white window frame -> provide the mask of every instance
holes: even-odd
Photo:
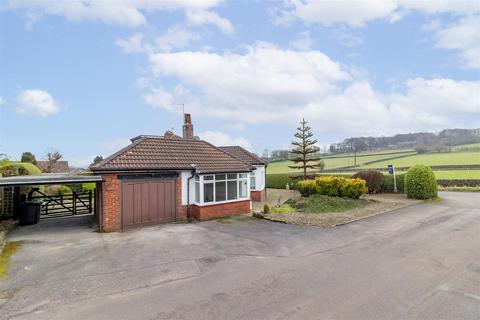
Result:
[[[250,172],[250,179],[249,184],[250,182],[250,188],[248,189],[252,190],[256,190],[257,183],[256,180],[256,168],[254,171]],[[253,185],[252,183],[252,178],[254,183]]]
[[[194,182],[199,184],[199,189],[200,193],[198,197],[195,194],[194,200],[194,204],[203,205],[210,205],[242,201],[250,199],[250,175],[247,173],[215,173],[217,174],[212,174],[196,175]],[[225,182],[225,194],[226,200],[216,201],[216,182]],[[204,201],[204,188],[205,184],[213,184],[213,201],[207,202]],[[235,181],[237,190],[237,195],[235,199],[228,200],[228,181]],[[240,197],[240,182],[246,182],[247,184],[246,197]],[[218,179],[216,178],[221,175],[225,175],[225,179]],[[228,179],[228,175],[232,175],[235,174],[236,178],[232,178]],[[199,201],[195,200],[199,199]]]

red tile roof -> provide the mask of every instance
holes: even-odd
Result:
[[[254,168],[246,162],[202,140],[172,139],[166,139],[162,137],[148,136],[142,136],[133,140],[132,144],[119,151],[96,165],[91,167],[91,171],[131,171],[154,170],[192,170],[192,164],[196,164],[196,169],[198,173],[242,172],[250,171]]]
[[[268,163],[267,162],[256,155],[239,146],[221,146],[219,148],[228,153],[252,165],[265,165]]]
[[[50,164],[49,161],[45,161],[41,160],[43,161],[37,161],[37,165],[43,172],[56,173],[65,173],[70,171],[69,165],[68,161],[65,161],[61,160],[54,163],[52,168],[49,168]]]

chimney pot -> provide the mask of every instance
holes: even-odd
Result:
[[[173,137],[174,133],[172,131],[168,130],[166,132],[165,130],[164,137],[164,138],[169,139]]]

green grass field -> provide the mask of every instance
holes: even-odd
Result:
[[[354,160],[353,156],[346,156],[341,158],[337,158],[323,157],[322,159],[325,164],[325,169],[329,169],[340,168],[354,165]],[[301,172],[301,170],[293,170],[287,166],[294,164],[289,161],[283,161],[281,162],[274,162],[269,164],[267,169],[268,173],[282,173],[297,172]],[[366,155],[362,156],[358,156],[356,161],[357,165],[361,165],[367,162],[381,160],[390,158],[396,156],[400,156],[403,154],[392,154],[384,153],[386,154]],[[411,151],[406,151],[404,155],[413,154]]]
[[[363,153],[361,157],[357,157],[357,165],[360,165],[359,169],[376,168],[386,168],[390,163],[398,167],[409,167],[418,164],[424,164],[429,166],[450,165],[480,165],[480,152],[474,151],[462,151],[465,150],[476,150],[480,145],[480,143],[453,147],[452,150],[459,150],[455,152],[445,153],[413,154],[399,159],[387,160],[389,158],[403,155],[398,153],[392,154],[388,152],[395,152],[404,151],[406,156],[413,151],[410,149],[400,150],[369,152],[375,155],[367,155],[370,153]],[[434,171],[438,179],[480,179],[480,170],[440,170],[442,171]],[[335,158],[329,157],[323,157],[325,164],[325,169],[332,169],[345,167],[354,165],[353,154],[339,158],[337,154]],[[267,174],[284,173],[297,173],[301,170],[292,170],[287,166],[293,164],[289,161],[270,163],[267,168]],[[350,172],[332,172],[331,174],[343,174],[350,175],[354,173]],[[385,159],[386,160],[362,166],[363,163]]]
[[[416,164],[422,164],[430,166],[447,165],[459,165],[480,164],[480,152],[451,152],[449,153],[441,153],[423,154],[419,154],[403,158],[385,161],[367,165],[365,168],[378,168],[387,167],[390,163],[398,167],[407,167],[412,166]]]

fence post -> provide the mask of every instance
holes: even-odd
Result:
[[[89,213],[92,213],[92,190],[89,190]]]
[[[73,215],[76,215],[76,194],[74,191],[72,194],[73,210]]]

